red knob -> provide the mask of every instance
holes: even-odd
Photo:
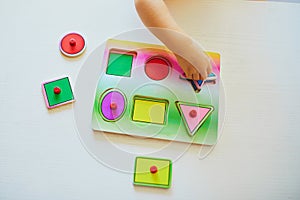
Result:
[[[71,38],[69,42],[70,45],[72,46],[76,46],[76,40],[73,38]]]
[[[197,111],[195,110],[191,110],[189,113],[190,117],[195,118],[197,115]]]
[[[116,110],[117,108],[117,104],[113,102],[110,104],[110,109],[112,110]]]
[[[55,87],[54,90],[55,95],[56,94],[60,94],[61,93],[61,89],[59,87]]]
[[[150,171],[152,174],[157,173],[158,170],[156,166],[151,166],[150,169]]]

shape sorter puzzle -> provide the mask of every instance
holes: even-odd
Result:
[[[218,53],[208,52],[213,68],[213,73],[209,75],[208,79],[204,81],[193,81],[183,78],[183,72],[176,60],[175,55],[165,47],[160,45],[117,40],[107,40],[102,63],[99,63],[101,74],[98,83],[95,96],[92,120],[92,128],[95,130],[114,133],[176,141],[199,144],[215,145],[218,135],[219,88],[220,72],[220,56]]]

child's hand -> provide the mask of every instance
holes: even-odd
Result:
[[[176,55],[178,63],[186,74],[187,78],[195,80],[205,80],[212,69],[209,58],[197,44],[187,35],[184,32],[177,24],[169,12],[169,11],[163,0],[135,0],[136,9],[143,22],[155,36],[156,36]]]
[[[212,71],[212,67],[210,62],[210,58],[200,49],[196,49],[192,50],[186,50],[184,54],[186,55],[181,55],[175,54],[179,65],[185,73],[186,78],[194,80],[205,80],[207,77]]]

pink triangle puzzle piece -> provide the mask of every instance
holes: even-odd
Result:
[[[208,106],[196,105],[197,104],[194,105],[182,103],[177,102],[177,105],[181,114],[185,125],[188,130],[189,134],[192,136],[196,133],[199,128],[204,122],[208,117],[213,110],[213,107]]]

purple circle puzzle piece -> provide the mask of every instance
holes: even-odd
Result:
[[[109,121],[115,121],[119,119],[122,115],[125,109],[125,99],[124,95],[120,92],[115,90],[111,90],[106,93],[102,99],[101,106],[101,111],[104,118]],[[117,105],[113,107],[111,105]]]

